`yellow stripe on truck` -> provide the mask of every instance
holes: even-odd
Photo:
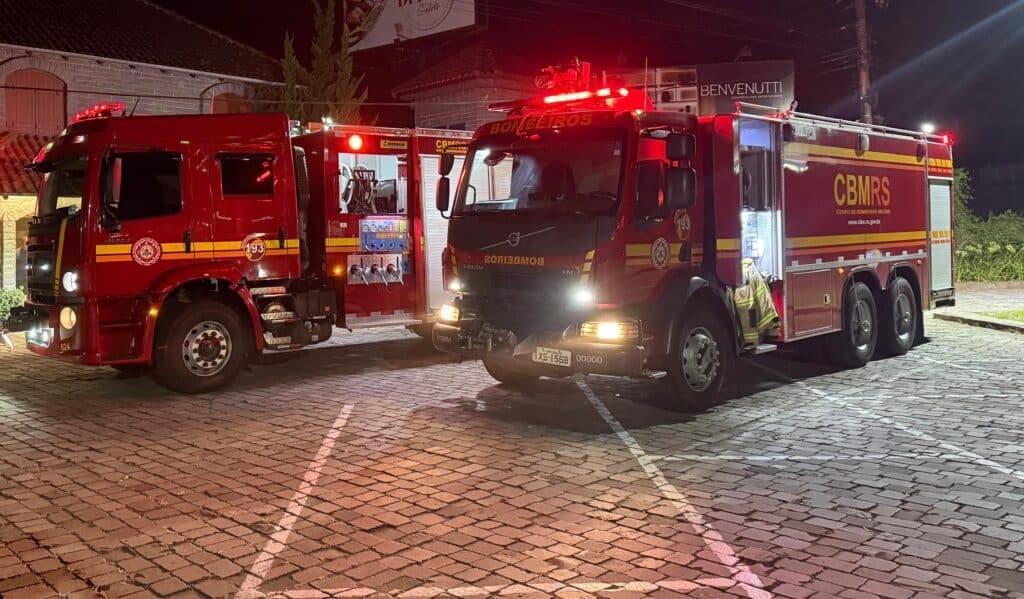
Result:
[[[926,237],[926,231],[905,231],[899,232],[868,234],[856,234],[791,238],[787,243],[787,248],[802,248],[880,243],[925,241]]]

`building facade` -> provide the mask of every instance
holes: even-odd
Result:
[[[274,59],[145,0],[104,0],[103,9],[75,0],[7,0],[0,3],[0,75],[3,91],[0,95],[0,289],[23,285],[23,273],[17,268],[40,179],[23,168],[48,138],[60,132],[77,112],[101,102],[122,102],[137,115],[249,112],[254,86],[280,82],[280,66]]]
[[[526,98],[538,95],[532,73],[538,71],[517,64],[514,58],[493,51],[486,43],[477,42],[458,51],[395,88],[393,94],[395,98],[409,103],[414,109],[416,127],[473,130],[487,122],[503,118],[487,109],[490,104]]]

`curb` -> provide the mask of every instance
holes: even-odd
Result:
[[[937,312],[933,314],[933,318],[967,325],[1022,334],[1024,334],[1024,323],[988,317],[980,315],[959,313],[947,313]]]

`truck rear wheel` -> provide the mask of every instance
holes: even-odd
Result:
[[[490,376],[501,383],[516,389],[526,389],[532,386],[539,378],[539,376],[527,373],[517,369],[512,361],[492,358],[483,358],[483,365]]]
[[[680,325],[669,363],[668,373],[664,380],[667,387],[666,407],[680,411],[697,412],[717,405],[725,377],[734,358],[729,329],[705,302],[697,302],[686,312]]]
[[[863,367],[873,358],[878,338],[878,313],[874,297],[869,287],[863,283],[855,282],[846,290],[843,305],[843,327],[841,332],[834,335],[830,341],[832,358],[838,365],[850,368]]]
[[[896,277],[891,283],[883,296],[883,302],[880,308],[881,317],[878,343],[881,350],[890,355],[900,356],[908,353],[915,343],[918,324],[918,307],[913,287],[905,278]]]
[[[194,303],[181,304],[169,315],[166,326],[162,326],[154,353],[154,366],[153,377],[159,383],[175,391],[192,394],[208,392],[224,387],[235,379],[244,365],[249,344],[249,337],[238,314],[228,306],[214,301],[202,301]]]

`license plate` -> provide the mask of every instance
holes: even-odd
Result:
[[[537,347],[532,356],[533,361],[539,363],[557,366],[567,367],[571,366],[572,360],[572,355],[570,351],[541,347]]]

